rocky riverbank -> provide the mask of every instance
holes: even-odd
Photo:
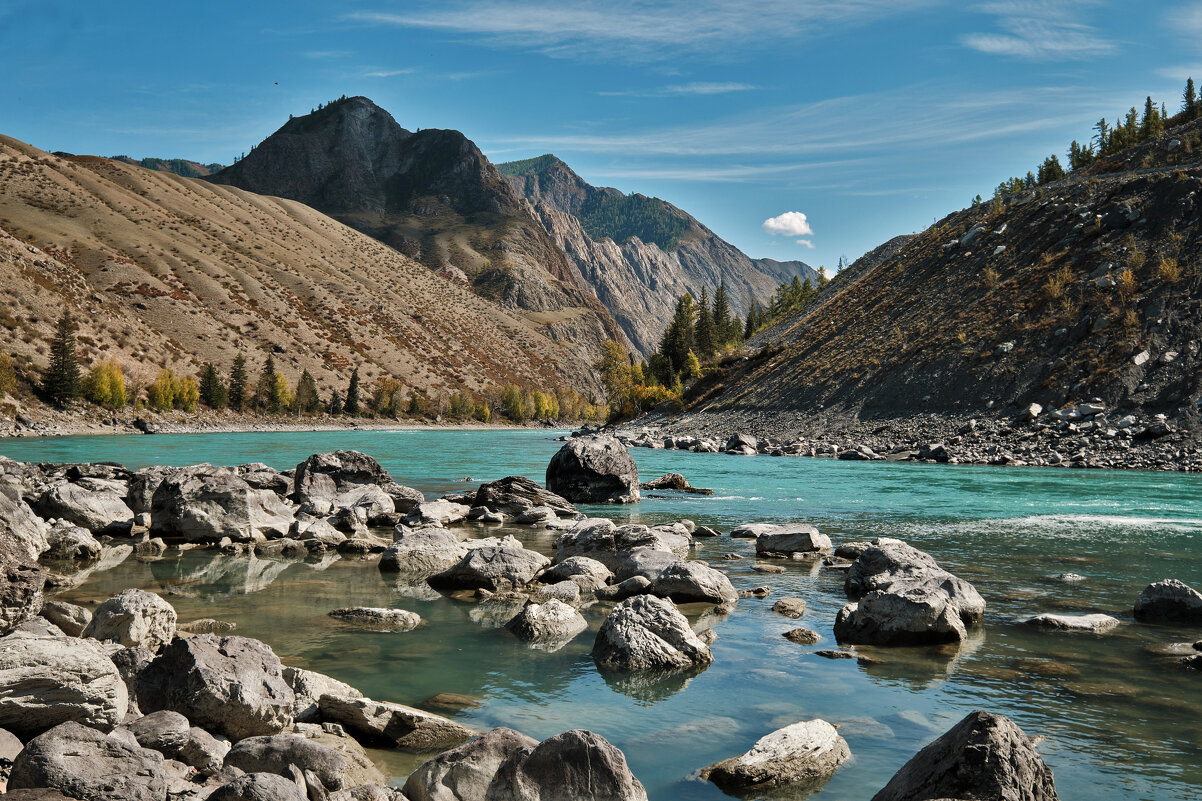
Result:
[[[614,434],[629,446],[743,454],[823,457],[856,460],[919,461],[964,464],[1158,470],[1190,472],[1202,471],[1202,449],[1196,432],[1162,416],[1114,411],[1098,400],[1046,411],[1036,403],[1011,416],[955,416],[935,414],[860,420],[819,412],[805,414],[751,411],[693,412],[677,415],[653,413],[619,427]]]
[[[823,654],[872,660],[856,646],[889,647],[918,643],[959,644],[981,623],[987,602],[970,583],[940,567],[935,558],[895,539],[835,544],[811,526],[754,524],[722,534],[684,520],[662,525],[624,525],[578,513],[574,503],[590,500],[631,501],[639,478],[625,449],[608,437],[570,442],[548,468],[548,482],[568,498],[517,475],[434,500],[398,483],[372,457],[353,451],[315,454],[286,472],[258,464],[129,470],[110,464],[32,464],[0,459],[0,762],[13,798],[362,801],[366,799],[596,799],[641,801],[648,797],[620,751],[592,731],[567,731],[539,742],[505,727],[481,733],[439,713],[370,697],[329,676],[286,666],[267,643],[231,634],[229,624],[207,619],[180,621],[176,610],[158,594],[130,588],[91,608],[55,599],[55,592],[131,554],[154,561],[173,551],[214,549],[230,555],[374,559],[380,571],[458,599],[532,646],[530,659],[563,646],[588,628],[579,610],[596,604],[607,613],[592,645],[592,659],[606,680],[630,693],[677,675],[683,682],[712,665],[720,624],[758,590],[736,590],[724,571],[692,557],[702,537],[750,539],[765,570],[796,561],[843,575],[848,601],[832,624],[841,648]],[[921,752],[877,795],[878,799],[1056,797],[1050,770],[1018,728],[1005,718],[981,712],[970,715]],[[765,733],[751,750],[705,768],[701,774],[736,795],[785,786],[817,788],[848,759],[848,745],[829,723],[815,718]],[[1148,586],[1132,607],[1137,620],[1202,623],[1202,595],[1178,581]],[[403,637],[424,621],[405,609],[331,608],[330,615],[354,628]],[[399,789],[389,787],[364,750],[373,746],[430,755]],[[550,558],[511,536],[473,536],[468,520],[498,521],[556,533]],[[773,610],[791,619],[805,615],[804,599],[786,598]],[[679,604],[699,604],[711,610],[691,624]],[[1186,667],[1198,664],[1200,651],[1175,656]]]

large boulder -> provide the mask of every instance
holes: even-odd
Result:
[[[875,591],[897,592],[916,587],[936,588],[946,594],[966,624],[971,625],[981,621],[987,604],[972,584],[942,569],[931,556],[899,540],[879,537],[870,547],[862,551],[851,566],[845,579],[845,590],[852,599]]]
[[[738,595],[726,575],[701,561],[676,561],[659,571],[652,580],[651,593],[667,598],[677,603],[700,602],[729,606],[736,604]]]
[[[259,772],[242,775],[219,787],[208,796],[208,801],[309,801],[308,793],[293,780],[274,773]]]
[[[554,561],[558,563],[572,556],[585,556],[597,560],[616,573],[620,572],[628,558],[627,552],[640,548],[657,550],[681,558],[687,558],[692,540],[687,530],[677,525],[664,525],[652,527],[635,524],[618,527],[612,521],[602,518],[590,518],[579,521],[569,530],[558,536],[555,542],[556,550]],[[619,580],[629,577],[629,573],[619,576]]]
[[[67,635],[76,637],[81,636],[84,630],[92,618],[92,612],[84,607],[62,601],[52,600],[43,603],[40,615],[55,625]]]
[[[549,560],[541,554],[525,548],[514,538],[507,537],[495,545],[472,548],[453,566],[428,578],[427,582],[434,588],[449,591],[467,589],[507,590],[524,586],[530,582],[549,564]]]
[[[921,750],[897,772],[887,785],[873,797],[872,801],[933,801],[937,799],[985,799],[1001,801],[1058,801],[1052,771],[1035,751],[1032,741],[1009,718],[977,710],[969,714],[949,731]]]
[[[288,535],[294,520],[292,509],[273,491],[253,488],[232,470],[204,465],[174,471],[165,476],[154,491],[151,516],[151,530],[153,534],[201,542],[217,542],[226,537],[235,542],[250,542]]]
[[[33,788],[51,788],[82,801],[166,801],[167,788],[163,756],[158,752],[140,747],[128,732],[105,733],[75,722],[64,722],[30,740],[14,762],[9,784],[10,789]]]
[[[246,738],[236,743],[225,757],[225,766],[237,768],[247,773],[265,772],[288,776],[290,766],[294,765],[302,771],[312,771],[328,790],[350,789],[344,779],[351,767],[346,758],[335,750],[298,734],[285,734]]]
[[[439,750],[457,746],[475,736],[476,732],[449,719],[400,704],[376,701],[367,698],[332,695],[323,695],[319,700],[320,717],[325,721],[339,724],[367,745],[380,745],[422,752]]]
[[[398,527],[393,543],[383,552],[379,565],[380,571],[401,573],[413,576],[426,576],[446,570],[456,564],[466,555],[468,548],[451,532],[443,528],[427,528],[416,530],[408,530]]]
[[[293,717],[296,722],[311,722],[319,720],[320,716],[318,701],[324,695],[331,695],[358,698],[363,697],[362,693],[354,687],[323,674],[294,667],[285,666],[283,670],[284,679],[293,690],[295,697]]]
[[[10,488],[0,487],[0,553],[18,559],[34,563],[49,547],[48,536],[48,526],[18,494]]]
[[[555,599],[551,599],[541,604],[527,604],[522,611],[506,624],[506,628],[516,636],[525,641],[540,645],[565,643],[587,628],[587,623],[583,616],[574,607]]]
[[[64,722],[78,722],[94,728],[109,730],[121,723],[126,714],[129,700],[127,687],[116,667],[97,641],[64,636],[48,637],[23,635],[18,633],[0,639],[0,726],[24,738],[34,736]]]
[[[574,503],[637,503],[640,497],[637,467],[624,445],[612,436],[602,436],[572,438],[554,455],[546,470],[546,483],[549,490]]]
[[[571,580],[580,584],[583,590],[586,586],[591,589],[595,589],[608,583],[613,577],[612,571],[605,565],[599,561],[585,556],[573,556],[557,562],[549,567],[538,577],[541,582],[552,584],[566,580]]]
[[[548,507],[560,516],[570,516],[577,513],[576,507],[566,499],[540,486],[532,480],[523,476],[512,476],[483,484],[478,489],[472,505],[508,515],[517,515],[529,509],[537,507]]]
[[[1149,585],[1140,593],[1134,607],[1134,616],[1139,622],[1154,622],[1202,624],[1202,593],[1176,579],[1165,579]]]
[[[713,782],[725,791],[742,794],[785,785],[811,785],[829,778],[850,755],[850,748],[832,724],[820,719],[795,723],[760,738],[750,750],[739,756],[727,759],[704,768],[700,776]]]
[[[75,524],[61,518],[47,531],[47,539],[49,546],[42,558],[48,560],[71,561],[92,561],[100,558],[103,552],[103,547],[89,529]]]
[[[321,516],[327,515],[341,509],[360,509],[365,522],[374,524],[395,513],[403,514],[424,501],[424,496],[416,490],[398,485],[382,466],[372,457],[357,451],[341,450],[329,453],[314,454],[297,466],[294,476],[294,499],[305,512]]]
[[[558,799],[577,801],[646,801],[647,797],[644,787],[631,773],[623,753],[599,735],[585,730],[571,730],[549,738],[533,748],[521,747],[501,764],[485,795],[486,801],[551,801]]]
[[[47,576],[27,555],[26,547],[11,530],[7,531],[0,528],[0,636],[6,635],[24,622],[38,615],[43,605],[43,591]]]
[[[416,504],[402,520],[407,526],[446,526],[461,522],[467,517],[471,507],[443,499],[439,499]]]
[[[0,729],[0,787],[4,787],[7,783],[11,772],[12,765],[16,757],[23,749],[23,745],[17,737],[7,730]]]
[[[145,712],[169,709],[181,713],[196,725],[238,740],[246,737],[276,734],[291,726],[295,695],[282,675],[282,666],[277,656],[263,642],[243,637],[219,637],[215,635],[198,635],[185,639],[177,639],[165,648],[158,657],[139,674],[137,681],[139,706]]]
[[[918,645],[961,642],[968,636],[959,610],[944,592],[936,587],[914,586],[890,592],[874,591],[860,599],[858,603],[848,603],[837,615],[834,627],[835,638],[841,643],[890,646],[897,645]]]
[[[603,623],[594,643],[592,655],[599,667],[622,671],[673,670],[709,665],[713,658],[708,646],[692,631],[687,620],[671,601],[648,595],[641,595],[619,602]]]
[[[94,611],[91,621],[84,630],[83,636],[103,641],[115,642],[125,647],[144,647],[154,654],[173,639],[176,631],[177,615],[173,607],[157,594],[132,588],[124,591],[106,600]]]
[[[127,505],[123,497],[112,490],[92,491],[78,484],[64,482],[53,486],[37,501],[38,510],[43,517],[64,519],[93,532],[103,532],[126,528],[133,522],[134,513]]]
[[[817,554],[831,551],[832,545],[829,536],[820,533],[814,526],[802,524],[791,524],[756,537],[756,552],[761,555],[770,554],[789,556],[796,554]]]
[[[410,775],[403,788],[404,794],[412,801],[484,801],[489,786],[501,765],[520,750],[531,751],[539,744],[536,740],[511,729],[501,727],[493,729],[479,737],[442,753],[425,763]]]
[[[1045,613],[1024,620],[1025,624],[1034,627],[1054,631],[1073,631],[1099,634],[1110,630],[1120,625],[1121,621],[1111,616],[1099,613],[1079,615],[1068,615],[1049,613]]]

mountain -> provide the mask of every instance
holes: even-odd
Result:
[[[815,279],[818,273],[801,261],[780,262],[768,259],[752,259],[722,239],[684,211],[660,199],[588,184],[560,159],[549,155],[498,165],[499,172],[533,205],[544,227],[571,262],[577,281],[590,288],[609,310],[637,349],[645,356],[656,349],[678,298],[689,290],[698,294],[703,287],[711,294],[725,281],[732,308],[741,314],[754,302],[766,305],[779,284],[798,275]]]
[[[824,300],[791,321],[753,339],[753,357],[701,382],[690,397],[689,408],[714,415],[771,413],[867,419],[928,413],[1006,415],[1035,402],[1047,408],[1098,398],[1121,412],[1162,413],[1185,427],[1196,426],[1202,389],[1202,237],[1202,121],[1195,120],[1056,180],[950,214],[915,238],[891,243],[832,283]]]
[[[112,156],[111,160],[142,167],[148,169],[168,172],[185,177],[195,178],[211,175],[223,169],[224,165],[216,163],[204,164],[184,159],[175,158],[171,159],[152,158],[135,159],[124,155]],[[72,154],[56,153],[55,155],[68,157]]]
[[[458,131],[429,129],[412,132],[401,127],[388,113],[364,97],[341,98],[307,115],[291,119],[239,161],[204,180],[265,195],[299,201],[394,248],[540,327],[549,337],[573,345],[585,365],[596,362],[604,339],[626,339],[603,306],[575,283],[572,267],[526,204],[473,143]]]
[[[465,283],[437,275],[418,262],[298,202],[89,156],[59,158],[8,137],[0,139],[0,345],[28,375],[47,362],[47,344],[64,303],[75,311],[84,363],[117,356],[133,384],[145,387],[164,366],[189,375],[210,360],[225,374],[237,354],[245,354],[256,371],[266,350],[274,353],[278,368],[294,383],[303,368],[313,373],[324,395],[334,388],[344,391],[352,367],[359,366],[368,395],[377,377],[395,377],[409,390],[438,400],[460,391],[484,393],[507,381],[533,388],[566,387],[591,395],[599,390],[588,360],[577,344],[551,339],[544,324],[476,295]]]

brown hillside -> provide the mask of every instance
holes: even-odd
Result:
[[[343,390],[352,367],[359,364],[366,388],[377,376],[388,374],[429,397],[443,397],[461,389],[476,391],[504,382],[543,387],[567,386],[589,393],[596,388],[588,354],[572,343],[551,341],[534,322],[475,295],[466,285],[442,277],[392,249],[301,204],[89,156],[59,158],[0,135],[0,345],[28,372],[46,361],[48,338],[65,299],[76,309],[85,361],[118,356],[135,382],[145,385],[163,365],[190,374],[208,360],[225,372],[239,351],[247,355],[253,370],[262,362],[258,352],[274,349],[278,367],[293,381],[304,367],[314,374],[324,394],[335,387]]]

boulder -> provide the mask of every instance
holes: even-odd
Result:
[[[534,747],[520,747],[501,764],[485,795],[485,801],[551,801],[556,798],[575,801],[647,801],[645,788],[631,773],[623,753],[600,736],[586,730],[573,730],[551,737]]]
[[[734,434],[726,442],[723,448],[723,451],[740,453],[747,449],[756,453],[758,446],[758,441],[756,437],[748,434]]]
[[[848,744],[831,724],[820,718],[790,725],[762,737],[744,754],[715,763],[702,770],[701,777],[711,781],[726,792],[740,794],[789,785],[811,785],[828,779],[850,755]]]
[[[443,571],[458,563],[466,554],[468,549],[454,534],[442,528],[426,528],[413,531],[398,528],[394,536],[394,542],[383,552],[379,566],[381,571],[402,573],[415,576],[424,576]]]
[[[63,519],[94,532],[107,532],[129,527],[133,521],[134,513],[127,505],[123,497],[112,490],[92,491],[78,484],[64,483],[55,484],[37,500],[37,509],[43,517]]]
[[[47,533],[48,549],[43,555],[42,559],[65,561],[94,561],[102,555],[102,546],[88,529],[60,519]]]
[[[617,574],[628,560],[628,552],[639,548],[657,550],[681,559],[688,556],[691,544],[691,536],[684,527],[666,526],[649,527],[641,525],[627,525],[619,527],[608,519],[587,519],[577,522],[572,529],[561,534],[555,541],[556,551],[554,562],[559,563],[572,556],[585,556],[597,560]],[[628,577],[633,573],[627,572],[620,580]]]
[[[159,656],[139,674],[137,682],[139,704],[144,712],[166,709],[177,711],[194,723],[212,732],[224,734],[235,741],[247,737],[279,733],[291,725],[295,695],[282,676],[282,666],[277,656],[263,642],[243,637],[222,637],[206,634],[176,640],[162,650]]]
[[[323,695],[319,700],[319,709],[322,720],[339,724],[367,745],[382,745],[420,752],[440,750],[458,746],[478,733],[449,719],[400,704],[375,701],[367,698],[332,695]]]
[[[652,480],[641,484],[641,490],[671,490],[700,495],[714,495],[713,490],[693,487],[683,475],[678,473],[668,473]]]
[[[42,604],[41,616],[48,620],[69,636],[78,637],[82,635],[84,630],[92,618],[92,612],[84,607],[61,601],[47,601]]]
[[[420,616],[416,613],[400,609],[355,607],[335,609],[328,613],[329,616],[364,629],[380,631],[409,631],[419,626],[422,622]]]
[[[1202,593],[1176,579],[1165,579],[1149,585],[1140,593],[1134,607],[1134,617],[1141,622],[1160,623],[1186,623],[1197,624],[1202,623]]]
[[[1102,633],[1110,630],[1120,625],[1120,620],[1104,614],[1068,615],[1045,613],[1026,619],[1023,623],[1033,627],[1059,631],[1078,631],[1096,633]]]
[[[188,743],[191,736],[191,724],[182,714],[168,710],[162,710],[142,717],[130,723],[127,727],[133,734],[140,746],[158,751],[168,758],[176,758]]]
[[[233,767],[249,773],[273,773],[289,777],[289,767],[294,765],[302,771],[311,771],[319,779],[326,789],[333,790],[350,789],[345,779],[350,767],[346,758],[333,749],[297,734],[287,733],[269,736],[250,737],[237,742],[226,755],[224,763],[226,767]]]
[[[212,776],[222,769],[225,756],[231,748],[229,741],[223,738],[219,739],[201,728],[194,726],[189,729],[189,735],[187,741],[180,749],[175,758],[181,762],[194,768],[203,776]]]
[[[875,591],[898,592],[917,587],[935,588],[944,593],[955,607],[965,624],[979,623],[985,611],[985,601],[970,583],[942,569],[931,556],[897,539],[878,538],[855,559],[845,579],[845,590],[850,597],[855,598]]]
[[[505,627],[520,639],[536,644],[565,643],[587,628],[587,623],[582,615],[573,607],[556,599],[552,599],[540,604],[527,604],[520,613],[507,623]]]
[[[655,583],[658,576],[666,569],[682,563],[681,559],[672,552],[646,546],[642,546],[630,549],[620,549],[611,560],[615,565],[614,571],[616,580],[623,581],[635,576],[642,576]]]
[[[859,602],[847,604],[838,614],[834,626],[834,633],[839,643],[874,645],[918,645],[961,642],[968,636],[959,610],[944,592],[936,587],[914,586],[902,590],[874,591],[861,598]]]
[[[539,742],[510,728],[499,727],[491,730],[479,737],[442,753],[422,765],[409,776],[402,791],[410,801],[484,801],[489,786],[501,765],[519,751],[530,752]]]
[[[63,722],[76,722],[107,731],[121,723],[127,712],[129,698],[127,688],[117,668],[97,641],[71,637],[41,637],[13,634],[0,639],[0,726],[24,738],[35,736]]]
[[[16,757],[23,749],[23,745],[17,737],[7,730],[0,729],[0,790],[5,786],[10,776],[12,765]]]
[[[33,509],[14,492],[0,488],[0,546],[0,552],[19,560],[34,562],[50,547],[47,539],[48,527],[44,521],[34,513]]]
[[[518,513],[514,518],[514,522],[518,524],[533,525],[545,524],[544,527],[557,522],[558,518],[554,510],[547,506],[539,506],[530,508]]]
[[[798,628],[784,632],[782,636],[794,643],[802,645],[812,645],[818,643],[821,639],[821,635],[817,632],[810,629],[802,628]]]
[[[829,552],[833,546],[829,536],[822,534],[813,526],[802,524],[793,524],[756,536],[756,554],[772,554],[791,555],[797,553],[809,554]]]
[[[748,539],[755,539],[766,534],[780,530],[785,527],[777,524],[753,523],[739,525],[730,531],[729,535],[731,538]]]
[[[137,679],[140,674],[154,659],[154,654],[142,647],[134,647],[115,650],[108,650],[110,659],[120,675],[126,687],[129,699],[128,708],[128,714],[138,716],[142,714],[137,701]]]
[[[43,605],[43,590],[48,575],[25,557],[25,548],[11,532],[0,531],[0,636],[6,635],[22,623],[38,615]]]
[[[648,593],[652,585],[651,580],[641,575],[636,575],[616,584],[598,588],[595,593],[598,600],[615,602],[624,600],[631,597]]]
[[[508,515],[517,515],[530,508],[541,506],[549,507],[559,516],[571,516],[577,513],[576,507],[563,497],[540,486],[532,480],[523,476],[511,476],[499,480],[482,484],[478,489],[472,505]]]
[[[155,593],[130,588],[108,599],[95,610],[91,621],[84,630],[83,636],[103,641],[115,642],[125,647],[143,647],[155,654],[175,637],[177,615],[173,607]]]
[[[282,672],[285,680],[294,692],[295,698],[293,717],[296,722],[314,722],[320,719],[318,701],[324,695],[334,695],[355,698],[363,697],[362,693],[354,687],[323,674],[294,667],[284,667]]]
[[[242,775],[219,787],[208,796],[208,801],[309,801],[308,794],[292,779],[283,777],[274,773],[252,773]]]
[[[701,561],[676,561],[658,572],[652,582],[651,592],[659,596],[667,598],[677,603],[701,602],[729,606],[737,601],[738,596],[726,575]]]
[[[293,522],[293,513],[281,498],[270,490],[254,489],[230,469],[201,465],[175,471],[166,475],[154,491],[151,514],[151,530],[153,534],[199,542],[218,542],[227,537],[234,542],[249,542],[289,535]]]
[[[637,503],[640,497],[637,467],[624,445],[611,436],[600,435],[570,439],[551,459],[546,472],[546,482],[548,489],[573,503]]]
[[[603,586],[614,577],[611,570],[598,560],[583,556],[573,556],[555,563],[546,569],[538,578],[543,583],[552,583],[584,577],[594,580],[597,586]]]
[[[427,582],[436,589],[449,591],[465,589],[487,589],[495,592],[524,586],[534,579],[550,562],[546,557],[534,551],[526,549],[514,538],[506,537],[500,544],[473,548],[455,565],[428,578]]]
[[[773,605],[772,611],[789,618],[796,619],[804,616],[807,608],[806,602],[802,599],[791,597],[786,597],[779,600]]]
[[[341,450],[329,453],[314,454],[297,466],[293,479],[294,489],[293,498],[303,511],[319,516],[324,516],[336,510],[362,506],[365,498],[371,498],[375,510],[367,516],[397,513],[405,514],[416,504],[424,501],[424,496],[418,491],[398,485],[381,465],[372,457],[357,451]],[[370,486],[382,491],[382,495],[363,489]],[[382,496],[386,496],[391,503],[384,503]]]
[[[402,520],[407,526],[445,526],[464,521],[471,507],[445,500],[439,499],[418,504],[411,509]]]
[[[921,750],[897,772],[887,785],[873,797],[872,801],[933,801],[937,799],[991,799],[1021,801],[1058,801],[1052,771],[1035,751],[1032,741],[1009,718],[977,710],[969,714],[949,731]]]
[[[688,622],[671,601],[648,595],[641,595],[619,602],[603,623],[594,643],[592,655],[597,664],[604,668],[627,671],[660,670],[672,670],[709,665],[713,659],[710,650],[691,629]]]
[[[68,796],[86,801],[166,801],[167,787],[163,756],[158,752],[140,747],[128,733],[116,732],[108,734],[75,722],[66,722],[53,727],[29,741],[14,762],[9,788],[52,788]]]

